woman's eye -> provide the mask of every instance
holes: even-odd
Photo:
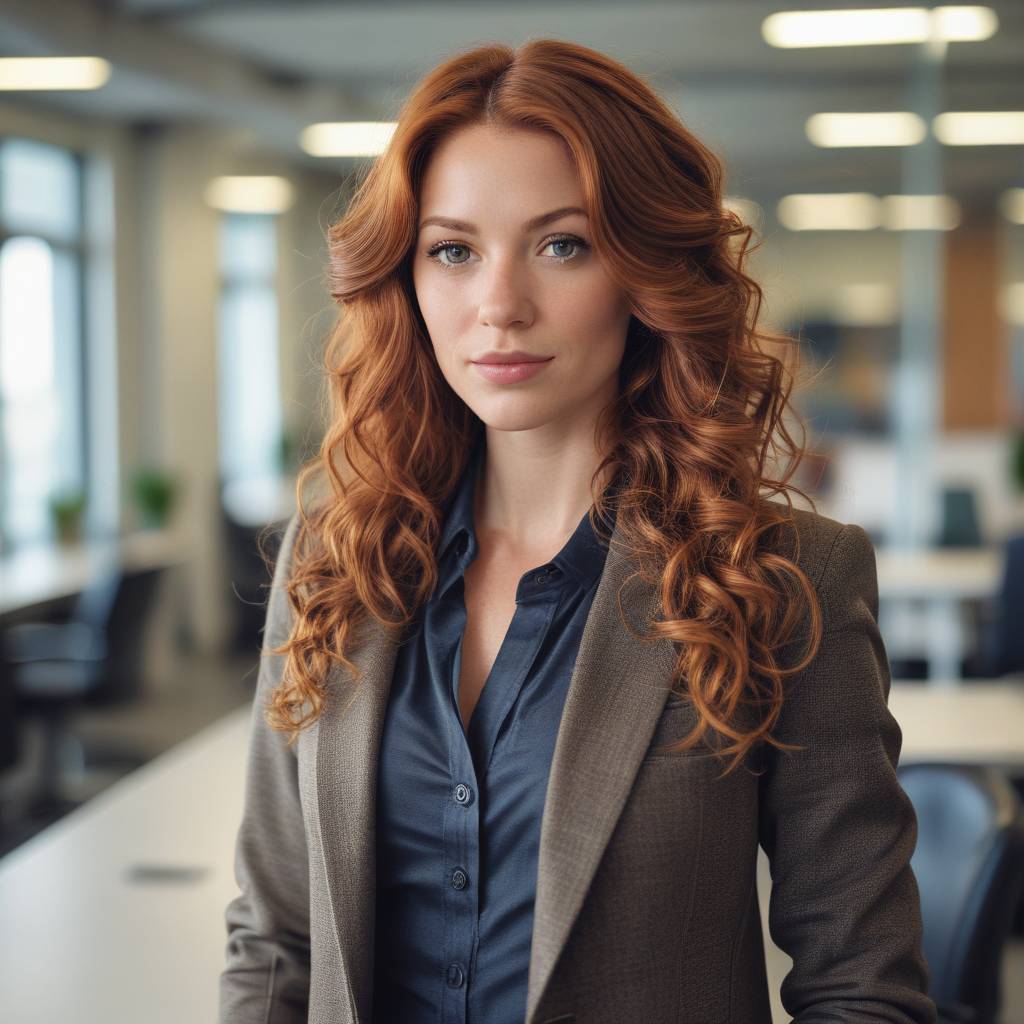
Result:
[[[441,241],[429,248],[426,255],[444,269],[449,269],[469,262],[468,257],[469,247],[461,243],[449,241]],[[583,239],[573,236],[560,236],[549,240],[544,244],[544,248],[557,247],[561,248],[563,252],[556,252],[554,258],[557,263],[564,263],[578,258],[580,252],[590,247]],[[563,250],[567,247],[578,251],[567,253]],[[445,259],[440,258],[442,254],[447,254]]]
[[[547,246],[556,246],[571,247],[579,249],[582,241],[570,238],[553,239],[545,245]],[[556,253],[556,257],[561,262],[574,258],[574,254],[560,254]]]
[[[443,252],[448,253],[450,258],[453,250],[457,253],[460,251],[468,251],[466,247],[457,243],[440,243],[429,250],[428,255],[434,258],[439,262],[441,266],[446,267],[466,262],[466,259],[456,259],[452,262],[447,262],[437,259],[437,254]]]

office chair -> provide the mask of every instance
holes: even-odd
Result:
[[[1005,557],[1003,577],[995,603],[995,613],[990,628],[987,658],[992,673],[997,675],[1024,671],[1024,592],[1024,533],[1009,538],[1005,546]]]
[[[20,748],[15,711],[15,692],[13,679],[6,665],[0,662],[0,771],[15,766],[19,759]]]
[[[16,766],[19,760],[20,748],[17,718],[15,714],[15,696],[13,680],[7,666],[0,660],[0,780],[5,771]],[[7,808],[0,804],[0,850],[6,842],[7,827],[6,816]]]
[[[267,559],[275,559],[287,521],[276,523],[273,531],[265,533],[266,525],[256,526],[241,522],[222,504],[222,525],[225,547],[230,595],[229,602],[234,618],[232,649],[235,653],[252,654],[259,651],[265,622],[271,572],[268,568]]]
[[[939,1009],[939,1020],[969,1024],[995,1024],[1001,1001],[1000,978],[1003,952],[1010,929],[1013,912],[1024,885],[1024,806],[1013,787],[1000,771],[987,766],[913,762],[896,769],[901,783],[913,804],[918,822],[918,839],[911,863],[921,896],[924,952],[932,975],[929,993]]]
[[[966,487],[944,487],[941,494],[941,524],[936,542],[938,547],[980,547],[983,543],[975,491]]]
[[[71,713],[86,707],[107,707],[137,700],[142,690],[145,629],[164,567],[129,572],[112,565],[95,579],[77,598],[70,620],[64,623],[24,623],[7,628],[3,637],[3,655],[13,679],[16,713],[40,718],[43,729],[43,755],[40,775],[25,812],[31,815],[51,815],[72,809],[78,802],[64,798],[60,789],[64,750],[75,740],[68,726]],[[116,765],[126,768],[138,767],[150,758],[143,754],[118,754],[100,750],[90,753],[89,765]]]

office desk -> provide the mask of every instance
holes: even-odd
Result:
[[[937,687],[919,682],[892,682],[888,707],[900,724],[903,735],[900,762],[936,760],[987,764],[1024,774],[1024,676],[991,681],[974,681],[951,687]]]
[[[126,777],[0,860],[0,1019],[15,1024],[189,1024],[216,1021],[219,974],[223,966],[226,937],[223,909],[237,891],[233,875],[233,845],[241,814],[249,709],[243,707]],[[196,877],[147,881],[134,876],[148,867],[193,870]]]
[[[884,628],[886,616],[885,602],[904,602],[925,608],[926,624],[923,645],[927,654],[929,680],[938,686],[957,685],[967,644],[962,614],[964,601],[994,597],[1000,584],[1004,555],[1001,548],[929,549],[907,552],[879,547],[876,552],[879,593],[883,605],[880,616]]]
[[[215,1021],[226,943],[225,906],[238,893],[233,873],[234,842],[241,815],[250,708],[244,706],[132,774],[0,860],[0,1020],[26,1024],[177,1024]],[[1024,681],[1013,684],[973,684],[942,693],[922,684],[893,682],[889,703],[903,730],[902,761],[942,758],[1009,765],[1020,762],[1024,731]],[[791,963],[763,929],[775,1021],[789,1020],[778,1000],[778,986]],[[766,855],[758,850],[758,890],[766,922],[772,883]],[[139,881],[134,875],[144,867],[193,870],[194,878]]]
[[[29,607],[74,596],[82,591],[96,576],[99,570],[112,561],[134,572],[160,566],[176,566],[188,561],[188,549],[184,537],[177,531],[151,530],[137,532],[118,539],[106,541],[86,541],[66,548],[55,544],[32,545],[0,556],[0,614],[8,614]]]

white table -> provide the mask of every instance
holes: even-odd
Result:
[[[994,597],[1000,584],[1004,555],[1001,548],[927,549],[919,551],[903,551],[881,548],[875,551],[883,627],[889,622],[885,606],[886,602],[923,606],[925,613],[924,647],[927,653],[929,679],[937,685],[957,685],[967,644],[963,619],[963,601]]]
[[[113,562],[136,572],[158,566],[176,566],[188,561],[188,546],[179,531],[154,529],[135,533],[111,541],[86,541],[73,545],[62,546],[56,543],[33,545],[0,556],[0,613],[6,613],[47,601],[64,598],[80,593],[96,576],[101,569]]]
[[[920,683],[892,681],[888,706],[901,726],[903,737],[900,762],[935,760],[987,764],[1007,769],[1024,770],[1024,676],[1015,676],[996,681],[974,681],[950,687],[936,687]]]
[[[241,814],[249,712],[243,707],[120,781],[0,860],[0,1020],[16,1024],[140,1024],[175,1024],[216,1021],[219,975],[224,963],[226,936],[224,909],[237,890],[233,875],[233,847]],[[180,880],[132,881],[133,871],[149,867],[196,871],[196,877]]]
[[[243,707],[125,778],[0,861],[0,1020],[25,1024],[140,1024],[175,1024],[216,1021],[226,943],[225,906],[237,892],[233,871],[234,842],[241,815],[250,708]],[[947,692],[913,683],[893,682],[889,705],[904,731],[901,761],[933,759],[1018,765],[1024,758],[1024,678],[1013,683],[974,684]],[[764,940],[775,1022],[789,1020],[778,1000],[778,986],[792,962],[772,941],[765,926]],[[196,878],[142,883],[132,881],[132,870],[148,866],[196,871]],[[765,922],[772,884],[766,855],[758,851],[758,890]]]

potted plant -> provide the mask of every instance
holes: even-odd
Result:
[[[87,502],[85,492],[78,487],[53,494],[48,502],[58,541],[61,545],[74,545],[82,540],[84,514]]]
[[[286,429],[280,433],[277,451],[278,467],[281,475],[288,475],[292,470],[294,460],[297,454],[297,441],[294,432]]]
[[[143,529],[158,529],[166,527],[179,492],[178,480],[171,474],[152,466],[144,466],[135,471],[131,481],[132,491]]]
[[[1024,495],[1024,429],[1017,436],[1013,445],[1011,466],[1012,478],[1018,491]]]

